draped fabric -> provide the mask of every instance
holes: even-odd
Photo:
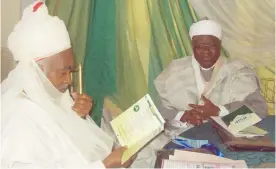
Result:
[[[91,12],[92,17],[89,23],[89,31],[87,39],[87,43],[86,54],[84,65],[84,82],[85,92],[93,98],[94,102],[93,109],[91,113],[92,117],[97,124],[100,125],[101,120],[104,97],[112,94],[116,89],[116,33],[115,0],[94,0],[90,7],[94,9]]]

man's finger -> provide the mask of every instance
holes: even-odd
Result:
[[[133,162],[136,158],[137,156],[137,154],[134,155],[123,164],[124,169],[125,168],[128,168]]]
[[[123,152],[127,150],[127,147],[125,145],[124,147],[120,147],[119,150],[119,151],[123,153]]]
[[[180,117],[180,121],[185,122],[187,121],[187,118],[192,114],[188,111],[185,111],[185,112],[181,118]]]
[[[75,92],[72,92],[71,95],[72,96],[74,100],[76,100],[79,94]]]
[[[72,110],[76,112],[78,115],[82,117],[88,115],[88,113],[86,111],[82,110],[77,107],[73,107]]]
[[[92,102],[92,98],[85,94],[82,94],[78,97],[80,98],[88,100],[91,102]]]
[[[200,107],[200,105],[193,104],[189,104],[188,106],[193,108]]]
[[[190,104],[189,103],[189,107],[194,108],[192,109],[197,109],[197,108],[201,109],[205,106],[202,105]]]
[[[192,116],[192,117],[188,119],[188,123],[192,124],[193,125],[197,125],[201,124],[203,120],[201,116],[195,115],[196,116]]]
[[[191,110],[194,110],[192,111],[200,114],[204,113],[204,109],[200,108],[195,108]],[[201,114],[201,116],[202,116],[202,115]]]
[[[75,104],[84,104],[87,105],[85,104],[92,105],[92,102],[88,100],[84,99],[77,98],[79,99],[75,100]]]
[[[193,115],[188,117],[187,117],[186,121],[194,121],[202,119],[202,117],[198,115]]]
[[[205,103],[211,101],[208,99],[203,95],[202,94],[201,98],[204,102]]]

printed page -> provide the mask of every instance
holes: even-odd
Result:
[[[226,164],[230,164],[235,163],[238,169],[239,168],[247,168],[247,166],[244,160],[234,160],[217,156],[215,155],[201,153],[195,152],[183,151],[179,150],[175,150],[174,155],[170,155],[169,158],[171,160],[181,161],[192,162],[196,162],[213,163]]]
[[[133,155],[149,141],[160,132],[164,129],[164,125],[165,121],[164,120],[157,109],[149,95],[148,94],[145,96],[132,106],[113,120],[110,122],[113,129],[121,146],[126,146],[129,148],[123,157],[123,162],[129,159]]]
[[[196,152],[184,151],[179,150],[175,150],[174,155],[169,157],[170,160],[178,160],[182,161],[182,160],[194,162],[209,162],[211,161],[216,163],[219,162],[229,163],[233,162],[233,160],[225,158],[220,157],[215,155],[200,153]]]
[[[241,168],[239,167],[244,168],[239,165],[237,165],[234,163],[214,163],[208,162],[210,163],[202,162],[192,162],[184,161],[166,160],[166,159],[162,161],[162,168],[173,168],[178,169],[185,168]],[[246,166],[245,168],[247,168]]]

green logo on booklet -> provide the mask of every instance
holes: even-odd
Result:
[[[138,105],[135,105],[133,109],[135,112],[138,112],[140,108],[139,107]]]

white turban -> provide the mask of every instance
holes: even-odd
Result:
[[[189,34],[191,39],[192,39],[193,36],[202,35],[211,35],[216,37],[221,40],[222,36],[222,30],[221,26],[217,23],[211,20],[202,20],[200,21],[195,23],[191,26]]]
[[[24,10],[23,15],[21,19],[14,28],[13,32],[9,35],[8,40],[8,48],[12,53],[15,61],[37,60],[37,59],[51,56],[58,53],[70,48],[71,47],[69,35],[64,22],[57,17],[50,16],[48,13],[48,10],[45,4],[41,1],[37,1],[30,5]]]

